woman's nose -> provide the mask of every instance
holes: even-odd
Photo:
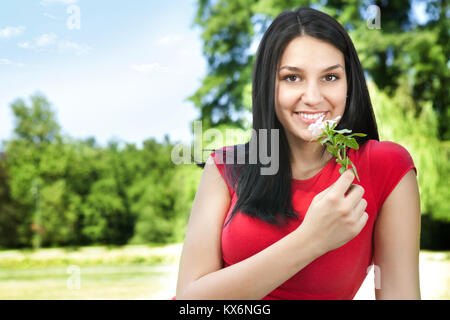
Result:
[[[318,103],[322,102],[323,98],[320,89],[317,85],[318,84],[309,83],[302,97],[302,99],[305,104],[314,105],[318,104]]]

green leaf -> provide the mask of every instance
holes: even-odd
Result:
[[[341,175],[346,171],[344,167],[341,166],[339,170],[339,172]]]
[[[357,142],[354,138],[347,138],[346,141],[346,146],[347,146],[354,149],[358,150],[359,148],[359,146]]]
[[[327,148],[328,152],[329,152],[333,155],[336,156],[336,149],[333,145],[327,144]]]
[[[341,134],[347,133],[351,133],[352,131],[353,130],[345,129],[340,129],[342,130],[337,130],[334,132]]]
[[[335,141],[336,145],[345,144],[346,140],[346,137],[341,134],[337,134],[335,137]]]
[[[335,130],[333,129],[337,126],[337,122],[334,122],[331,127],[331,130]]]
[[[359,183],[360,181],[359,176],[358,176],[356,168],[352,162],[350,161],[352,160],[349,160],[353,170],[358,181]]]
[[[361,133],[354,133],[348,136],[349,137],[358,136],[359,137],[363,137],[367,136],[367,134]]]
[[[330,136],[325,137],[320,143],[322,144],[322,145],[327,142],[330,141]]]
[[[317,135],[316,135],[312,137],[309,141],[310,142],[314,142],[312,141],[323,139],[321,138],[328,136],[324,133],[322,133]]]
[[[331,136],[331,143],[334,145],[336,145],[336,136]]]

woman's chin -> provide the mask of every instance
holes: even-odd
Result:
[[[319,139],[318,136],[319,135],[313,135],[308,129],[308,132],[303,132],[305,131],[300,132],[296,132],[295,137],[298,139],[303,141],[307,143],[317,143]]]

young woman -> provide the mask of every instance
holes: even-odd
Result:
[[[214,151],[206,162],[192,209],[180,263],[176,299],[353,299],[373,263],[375,265],[376,299],[420,299],[419,270],[420,201],[414,163],[408,151],[397,143],[379,140],[376,123],[362,68],[353,44],[345,30],[335,19],[319,11],[307,7],[281,13],[265,32],[257,52],[253,76],[253,129],[258,132],[262,129],[279,129],[278,171],[271,175],[262,175],[260,169],[265,166],[259,157],[256,165],[249,162],[249,143],[245,144],[246,164],[229,164],[223,155],[237,150],[237,145]],[[341,116],[337,129],[345,128],[368,135],[358,139],[360,149],[349,149],[348,156],[358,169],[359,183],[350,169],[339,175],[339,166],[325,147],[314,141],[308,126],[323,114],[328,121]],[[267,150],[271,150],[271,138],[266,138]]]

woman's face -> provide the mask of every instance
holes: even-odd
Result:
[[[323,121],[334,119],[338,116],[342,116],[345,110],[347,90],[347,83],[345,69],[345,61],[342,52],[327,42],[308,36],[302,36],[294,39],[288,44],[282,55],[278,65],[275,88],[275,112],[287,135],[294,138],[309,141],[313,136],[307,127],[319,117],[324,114]]]

